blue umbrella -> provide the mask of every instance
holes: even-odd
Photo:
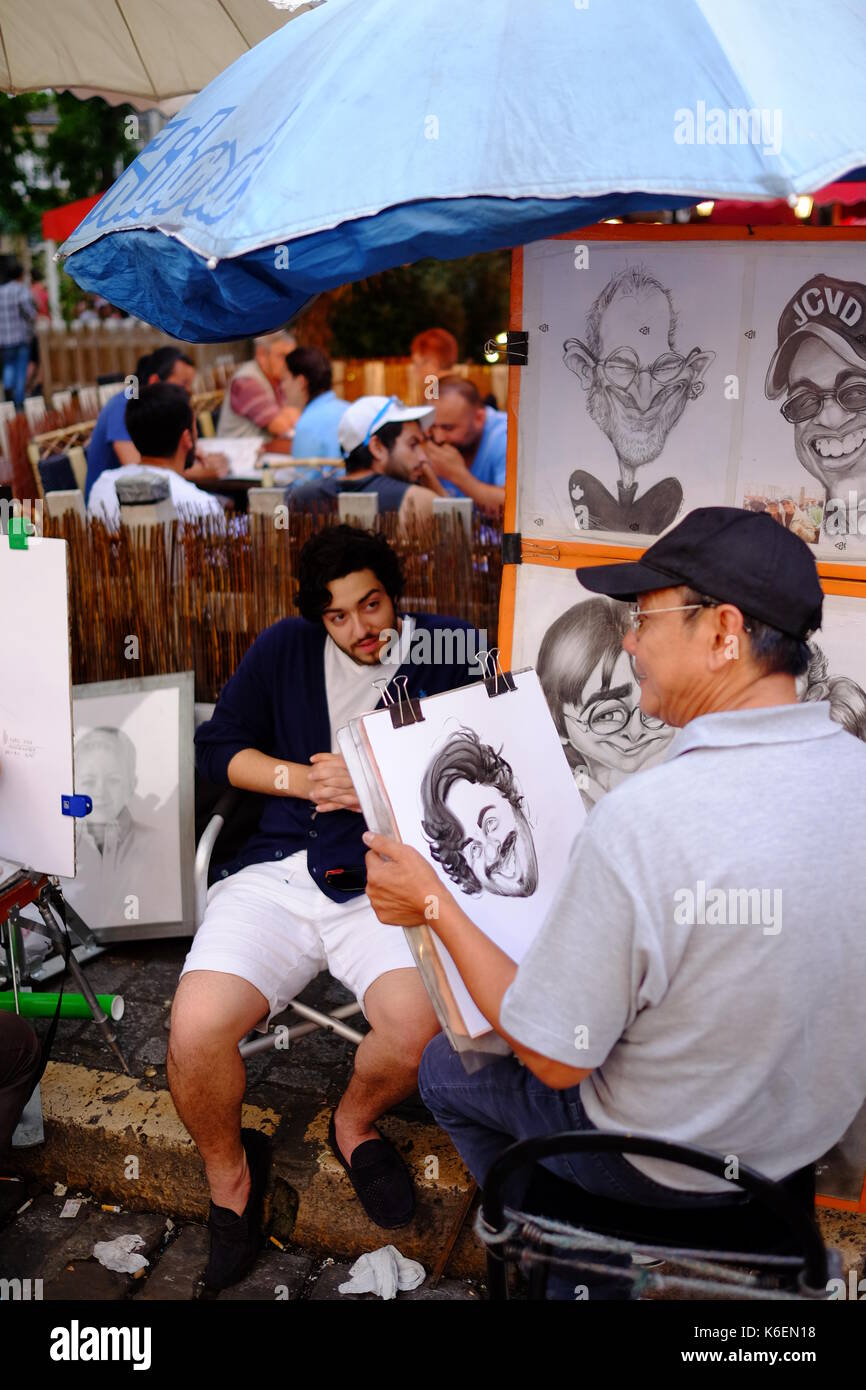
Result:
[[[77,283],[182,339],[214,342],[266,330],[290,319],[318,292],[427,255],[444,259],[522,243],[630,210],[687,205],[711,196],[749,200],[807,193],[866,164],[866,10],[851,0],[685,0],[476,0],[467,8],[436,0],[327,0],[240,57],[163,129],[101,200],[62,248]]]

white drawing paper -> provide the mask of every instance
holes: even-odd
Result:
[[[535,673],[515,672],[516,691],[490,698],[483,683],[422,701],[423,723],[394,730],[388,710],[368,714],[361,720],[401,839],[422,853],[471,919],[514,960],[519,963],[543,922],[560,881],[570,847],[585,818],[584,807],[560,747]],[[437,940],[436,945],[469,1036],[477,1039],[491,1027],[473,1001],[447,951]]]
[[[0,856],[15,864],[47,874],[75,874],[75,821],[61,813],[61,798],[73,791],[71,686],[67,596],[67,549],[65,541],[30,536],[27,550],[11,550],[7,535],[0,535],[0,631],[3,653],[0,663]]]

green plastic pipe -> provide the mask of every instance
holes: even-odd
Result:
[[[53,1017],[57,1008],[58,994],[18,991],[19,1014],[23,1017]],[[63,993],[60,1010],[60,1017],[92,1018],[90,1007],[82,994]],[[96,995],[100,1008],[116,1022],[123,1016],[124,1002],[121,996],[109,994]],[[0,1011],[15,1012],[14,995],[12,991],[0,991]]]

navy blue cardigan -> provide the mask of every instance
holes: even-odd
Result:
[[[280,760],[307,764],[314,753],[330,750],[331,740],[324,671],[325,643],[329,638],[323,625],[287,617],[260,634],[221,693],[211,720],[200,726],[195,735],[197,771],[211,783],[228,786],[227,766],[237,753],[249,747]],[[361,837],[366,825],[361,814],[345,810],[316,814],[313,804],[297,797],[261,796],[263,809],[256,828],[234,859],[214,865],[216,876],[224,878],[249,864],[282,858],[305,848],[309,871],[324,894],[337,903],[358,895],[340,891],[326,883],[325,870],[333,868],[363,869],[365,850]],[[480,666],[454,662],[434,664],[406,664],[396,671],[392,665],[371,670],[371,680],[380,675],[408,676],[408,695],[421,698],[466,685],[480,677]],[[419,614],[413,616],[416,631],[469,629],[470,625],[456,618]]]

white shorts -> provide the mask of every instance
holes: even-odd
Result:
[[[194,937],[181,972],[208,970],[236,975],[252,983],[268,999],[269,1013],[256,1027],[264,1032],[271,1017],[282,1012],[324,968],[350,991],[363,1008],[366,991],[375,980],[392,969],[417,968],[402,929],[380,923],[365,894],[337,904],[321,891],[307,870],[306,850],[278,862],[268,861],[246,867],[209,888],[205,916]]]

